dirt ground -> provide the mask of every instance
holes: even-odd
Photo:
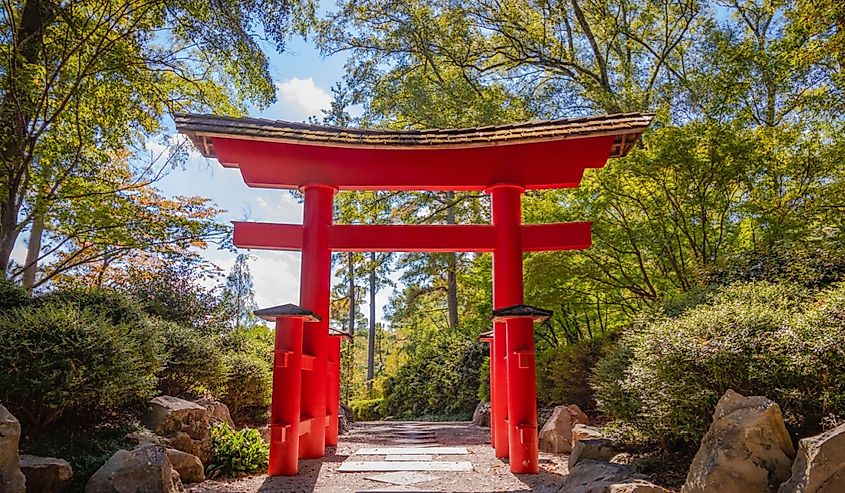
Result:
[[[466,456],[435,456],[434,460],[469,460],[473,466],[472,472],[428,472],[439,479],[409,486],[408,491],[418,490],[467,493],[514,492],[557,493],[567,473],[566,456],[540,453],[540,473],[536,475],[515,475],[510,473],[506,462],[496,458],[490,445],[489,428],[481,428],[465,422],[448,422],[444,423],[415,423],[419,428],[434,432],[439,446],[465,446],[470,453]],[[387,446],[394,447],[402,445],[392,433],[390,422],[359,422],[352,425],[350,432],[341,436],[337,449],[328,449],[326,457],[320,460],[300,460],[300,475],[293,477],[271,477],[259,475],[232,480],[208,481],[188,487],[188,493],[304,493],[308,492],[331,493],[368,491],[391,486],[365,478],[380,473],[339,473],[336,468],[356,450],[364,447]],[[384,456],[357,456],[354,460],[383,460]],[[401,486],[391,491],[403,491]]]

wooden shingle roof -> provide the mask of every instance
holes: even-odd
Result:
[[[205,157],[216,157],[212,137],[218,137],[336,147],[400,148],[459,148],[515,144],[614,135],[615,141],[609,157],[623,157],[634,145],[651,122],[653,113],[629,113],[572,119],[563,119],[458,129],[391,130],[377,129],[347,128],[254,118],[239,118],[198,114],[176,114],[174,118],[178,131],[188,136]]]

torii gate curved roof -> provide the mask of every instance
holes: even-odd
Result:
[[[188,136],[204,156],[216,158],[225,166],[239,168],[247,185],[255,187],[292,189],[311,184],[333,185],[342,190],[437,190],[478,191],[499,183],[520,185],[528,189],[564,188],[578,186],[585,168],[601,168],[609,157],[625,156],[652,121],[653,114],[629,113],[574,119],[566,119],[460,129],[392,130],[347,128],[250,118],[239,118],[194,114],[176,114],[175,119],[177,129]]]

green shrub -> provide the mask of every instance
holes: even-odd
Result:
[[[146,326],[149,318],[137,302],[120,293],[110,289],[102,288],[85,289],[81,288],[69,288],[49,293],[34,299],[34,303],[40,306],[59,304],[71,305],[79,309],[86,309],[101,314],[110,321],[135,326]]]
[[[537,355],[537,390],[539,405],[543,407],[550,407],[560,405],[576,404],[585,411],[595,409],[595,402],[592,389],[589,384],[589,379],[593,368],[602,356],[606,338],[596,338],[581,341],[571,344],[550,349]]]
[[[378,398],[376,399],[356,400],[352,400],[349,404],[353,412],[355,420],[370,421],[375,421],[384,419],[384,398]]]
[[[236,432],[223,422],[214,426],[211,433],[212,439],[212,456],[206,468],[206,474],[210,479],[221,476],[238,477],[265,468],[268,462],[269,447],[263,440],[259,432],[255,429],[245,428]]]
[[[0,276],[0,312],[30,303],[31,299],[27,291],[15,283],[4,276]]]
[[[266,358],[253,354],[231,351],[224,356],[228,373],[221,395],[221,400],[226,403],[229,408],[233,418],[237,422],[242,421],[250,415],[254,408],[262,408],[266,413],[266,408],[270,405],[272,394],[272,365]]]
[[[30,305],[4,311],[0,318],[0,340],[6,350],[0,351],[0,400],[20,419],[27,433],[36,434],[60,418],[72,417],[78,421],[100,417],[103,411],[139,402],[152,396],[156,382],[155,375],[160,366],[160,342],[148,324],[116,323],[100,312],[87,308],[80,308],[68,302],[54,300],[49,303]]]
[[[479,370],[479,376],[478,399],[482,402],[491,402],[490,391],[490,358],[489,357],[485,357]]]
[[[486,345],[459,333],[438,333],[426,346],[418,346],[410,359],[398,370],[397,374],[387,378],[384,383],[385,415],[403,419],[432,418],[448,415],[469,419],[478,403],[479,371],[485,356],[489,351]]]
[[[845,325],[840,308],[845,297],[845,287],[823,294],[818,302],[813,302],[803,288],[757,283],[730,286],[714,294],[709,302],[687,309],[675,318],[659,317],[627,332],[623,337],[617,350],[598,365],[594,374],[593,384],[600,407],[606,414],[627,424],[647,436],[667,442],[677,441],[696,443],[710,424],[712,411],[719,398],[729,388],[745,395],[764,395],[781,405],[788,425],[793,432],[807,434],[820,430],[822,417],[828,414],[845,415],[845,352]]]
[[[158,387],[161,393],[174,396],[193,395],[208,393],[217,394],[223,387],[226,377],[226,369],[223,352],[216,336],[203,333],[192,327],[158,319],[154,323],[164,340],[166,355],[165,363],[158,375],[159,382]]]

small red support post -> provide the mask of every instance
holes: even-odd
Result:
[[[302,437],[299,457],[309,459],[320,458],[325,454],[326,436],[326,426],[322,425],[326,420],[327,413],[329,341],[328,329],[330,295],[331,269],[331,253],[329,247],[329,231],[332,221],[334,188],[323,185],[309,185],[303,187],[304,199],[303,242],[301,266],[300,304],[310,307],[321,320],[312,323],[303,340],[303,352],[314,356],[313,371],[303,373],[302,387],[307,390],[302,396],[302,419],[313,418],[315,424],[311,428],[310,432]]]
[[[504,322],[506,326],[507,352],[508,398],[510,470],[514,473],[534,474],[539,473],[535,355],[533,321],[544,320],[550,316],[552,312],[520,304],[494,310],[494,322]]]
[[[337,446],[339,430],[338,422],[339,416],[340,394],[340,375],[341,353],[341,342],[345,339],[351,340],[352,336],[346,332],[330,329],[329,338],[330,344],[327,403],[327,418],[328,422],[326,432],[326,446]]]
[[[479,335],[479,340],[489,345],[489,382],[490,404],[490,418],[491,440],[491,446],[495,449],[495,416],[494,412],[495,406],[495,373],[493,345],[493,330],[490,330]]]
[[[276,321],[273,374],[273,387],[270,418],[270,451],[268,472],[269,476],[295,476],[298,471],[302,370],[302,355],[304,323],[319,320],[312,312],[292,304],[288,304],[255,311],[256,316],[269,321]]]

